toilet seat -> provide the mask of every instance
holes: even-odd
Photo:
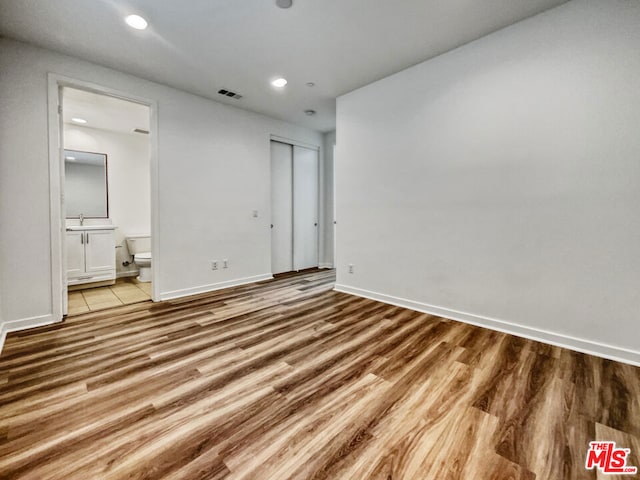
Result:
[[[138,281],[143,282],[152,282],[152,266],[151,243],[151,237],[148,235],[132,235],[126,237],[127,247],[130,254],[133,255],[133,262],[139,270]]]

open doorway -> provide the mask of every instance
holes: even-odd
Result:
[[[65,233],[62,237],[62,264],[63,282],[67,287],[63,300],[63,314],[74,315],[152,299],[151,208],[151,112],[149,106],[122,98],[63,85],[59,90],[61,110],[60,114],[62,154],[61,168],[62,212]]]

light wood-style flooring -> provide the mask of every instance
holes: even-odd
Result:
[[[287,479],[476,480],[531,479],[546,480],[607,478],[585,470],[584,463],[589,440],[613,440],[633,451],[628,463],[640,466],[640,369],[444,319],[335,292],[332,271],[315,271],[179,300],[131,305],[72,317],[63,324],[10,334],[0,358],[0,479],[237,479],[282,480]]]

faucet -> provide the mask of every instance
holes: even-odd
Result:
[[[84,216],[81,212],[79,215],[80,226],[83,226]]]

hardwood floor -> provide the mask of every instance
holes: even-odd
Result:
[[[158,304],[137,304],[73,317],[62,324],[9,335],[0,359],[0,477],[39,479],[291,479],[461,479],[484,480],[519,479],[603,479],[583,468],[589,440],[613,440],[632,451],[628,464],[640,466],[640,369],[487,330],[331,291],[334,279],[332,271],[317,271]]]

